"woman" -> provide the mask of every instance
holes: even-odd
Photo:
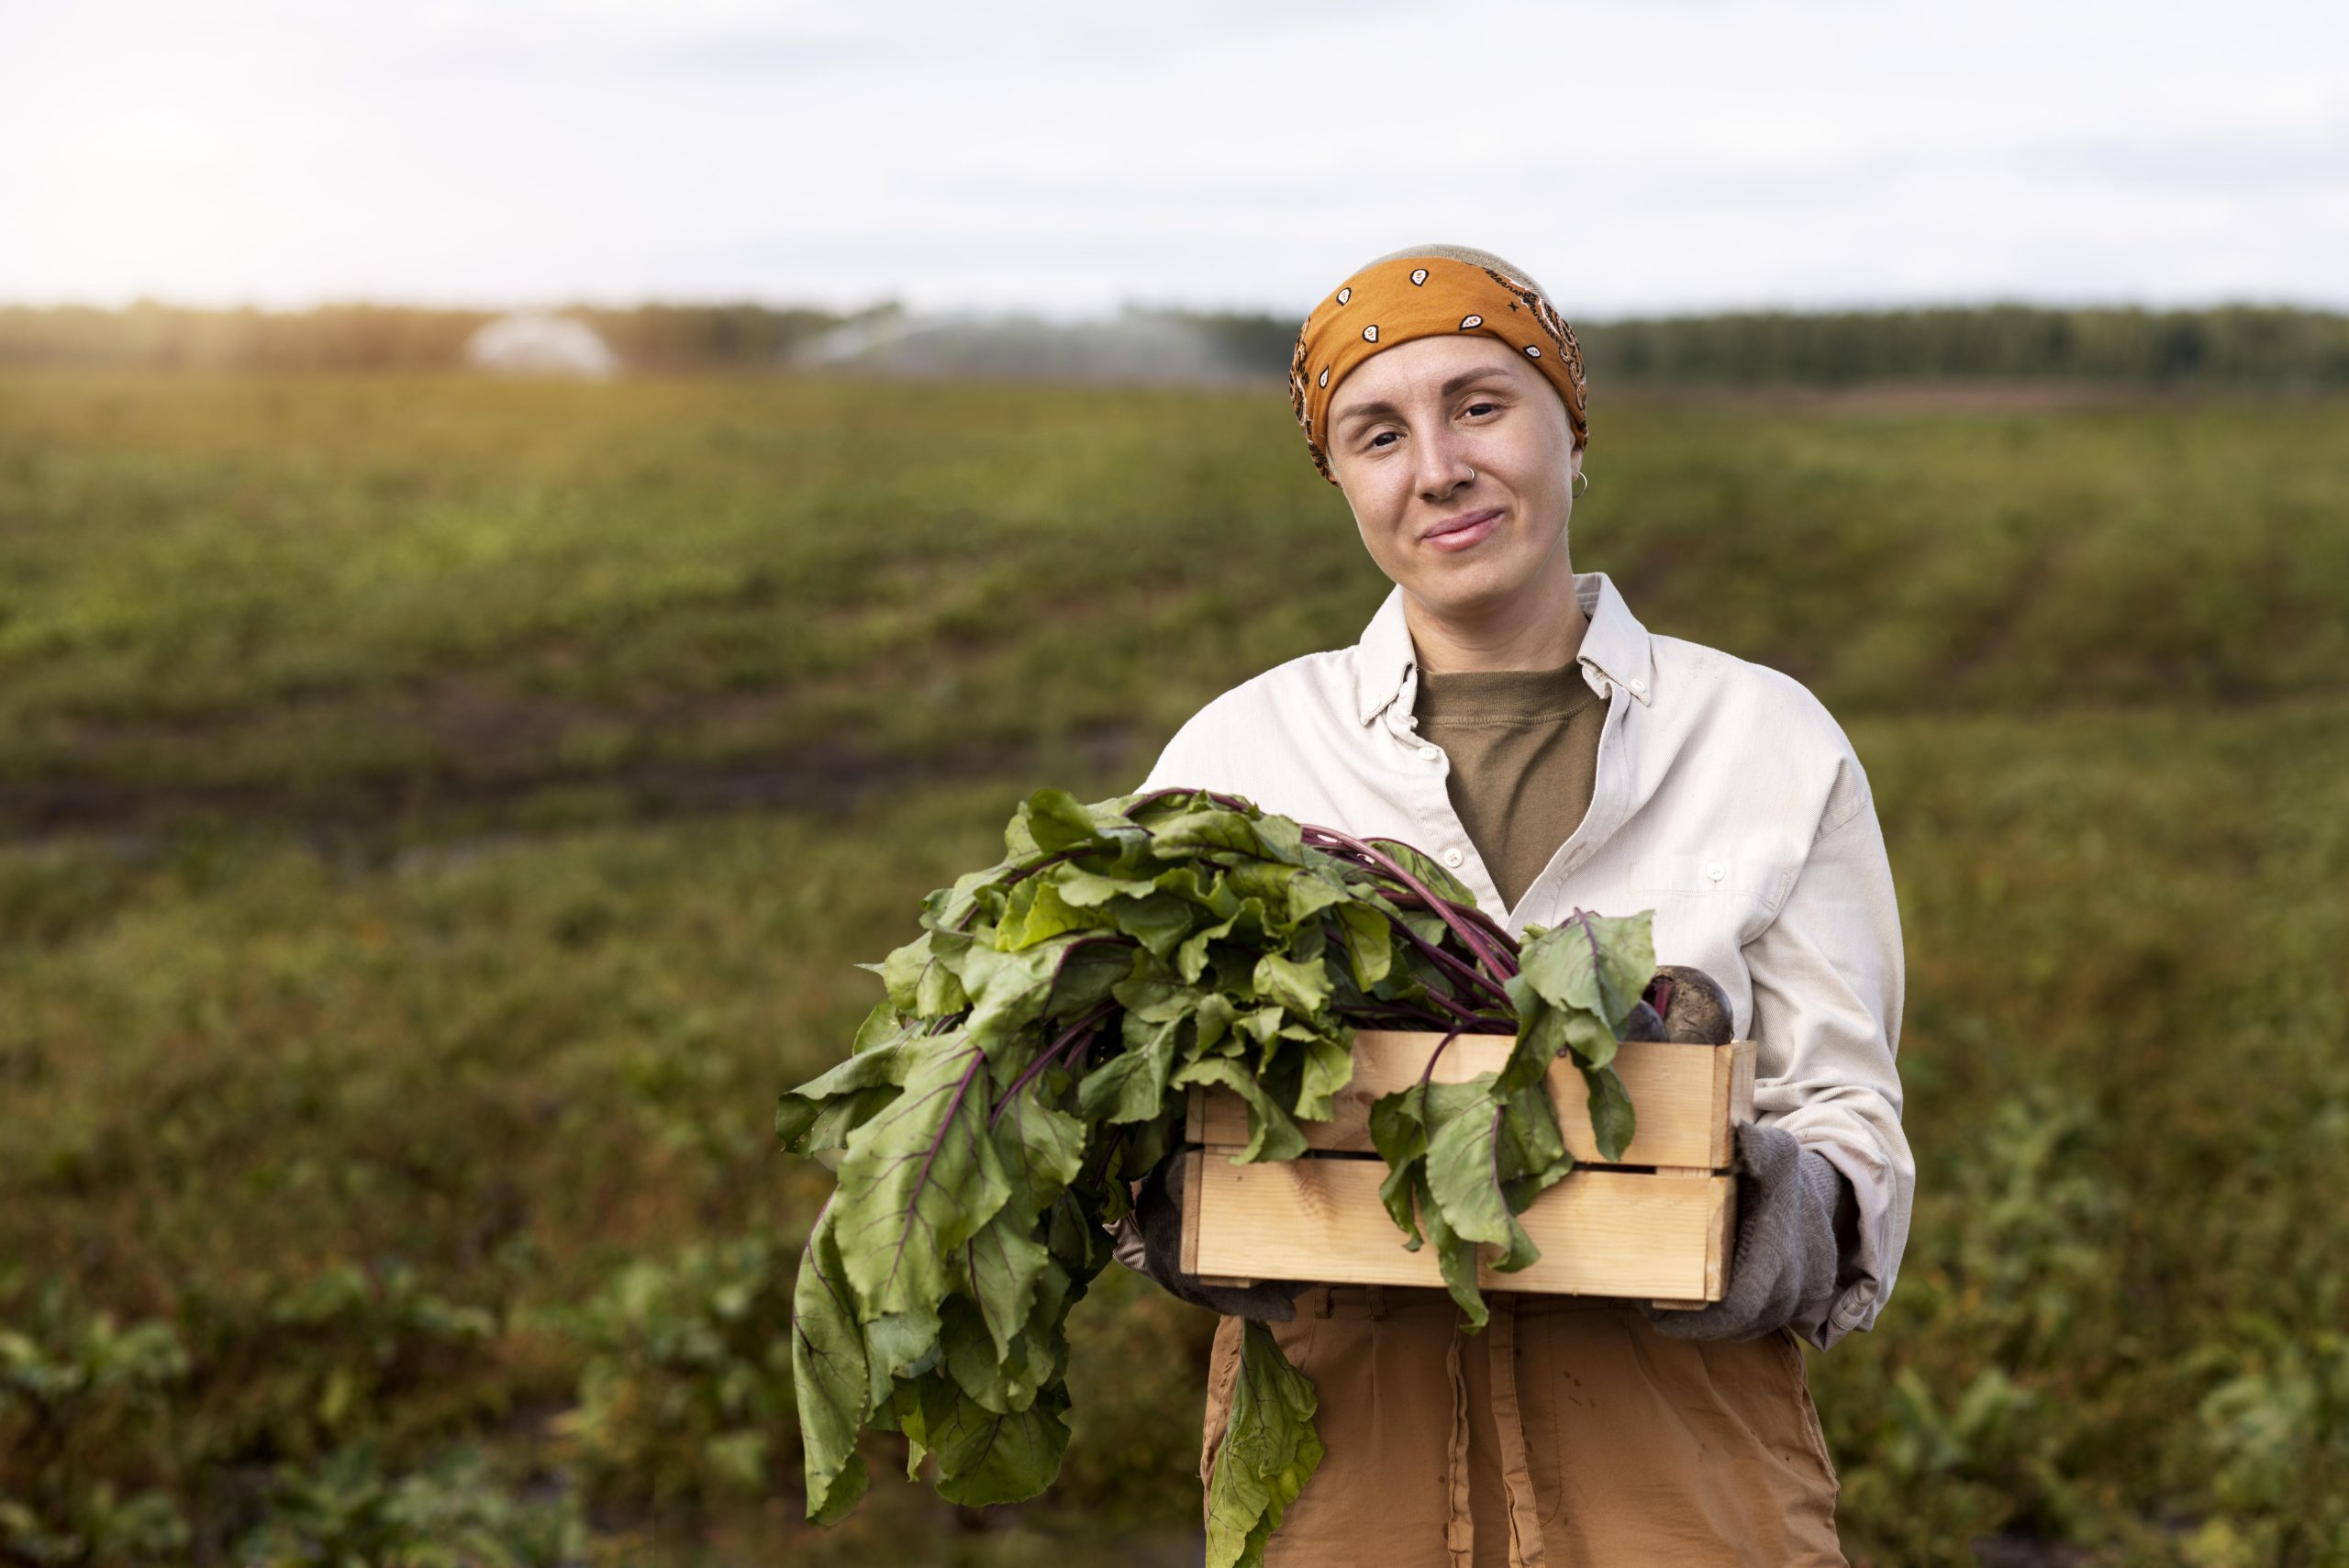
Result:
[[[1442,1291],[1318,1285],[1220,1290],[1179,1273],[1166,1244],[1180,1224],[1165,1183],[1147,1187],[1139,1263],[1186,1298],[1276,1323],[1275,1339],[1317,1387],[1326,1457],[1273,1538],[1268,1564],[1641,1565],[1842,1563],[1832,1524],[1836,1482],[1809,1395],[1798,1336],[1821,1348],[1873,1322],[1894,1282],[1914,1179],[1894,1063],[1904,979],[1894,890],[1865,773],[1839,727],[1798,683],[1722,652],[1645,631],[1606,575],[1573,572],[1567,528],[1588,437],[1584,368],[1573,332],[1525,272],[1484,251],[1431,244],[1379,257],[1316,305],[1300,332],[1291,368],[1293,404],[1317,467],[1346,495],[1366,550],[1395,587],[1353,647],[1293,660],[1216,698],[1177,732],[1141,787],[1210,786],[1299,819],[1404,840],[1437,856],[1514,934],[1584,907],[1617,914],[1653,908],[1658,960],[1704,969],[1727,990],[1738,1036],[1759,1041],[1754,1126],[1739,1129],[1740,1224],[1726,1299],[1691,1313],[1606,1299],[1495,1294],[1489,1328],[1469,1337]],[[1241,1318],[1226,1316],[1212,1360],[1202,1473],[1212,1467],[1237,1368]]]

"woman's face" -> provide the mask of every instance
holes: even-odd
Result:
[[[1475,618],[1534,586],[1545,565],[1564,570],[1573,478],[1582,462],[1564,402],[1539,372],[1499,340],[1479,333],[1417,339],[1372,355],[1341,383],[1331,406],[1329,455],[1331,470],[1353,509],[1365,547],[1384,573],[1440,615]]]

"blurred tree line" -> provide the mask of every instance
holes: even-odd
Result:
[[[1998,306],[1825,313],[1765,312],[1592,322],[1576,327],[1594,375],[1610,382],[1838,384],[1885,379],[2044,380],[2321,387],[2349,385],[2349,315],[2282,306],[2238,306],[2168,311]],[[190,308],[143,301],[126,308],[0,306],[0,365],[352,370],[453,367],[492,312],[370,305],[333,305],[298,312]],[[575,307],[561,313],[591,324],[628,368],[661,371],[775,368],[825,331],[901,315],[895,303],[848,315],[810,307],[653,304],[625,308]],[[1297,331],[1296,320],[1264,315],[1152,309],[1133,314],[1187,324],[1212,344],[1233,371],[1285,375]]]
[[[1997,304],[1984,306],[1827,313],[1765,312],[1575,323],[1591,375],[1611,382],[1842,384],[1870,380],[1937,378],[2074,380],[2171,384],[2188,382],[2320,387],[2349,385],[2349,315],[2279,306],[2237,306],[2166,312],[2132,308],[2056,308]],[[1189,317],[1247,361],[1286,373],[1297,329],[1295,321],[1229,314]]]
[[[1836,384],[1889,378],[2054,379],[2150,383],[2208,382],[2274,385],[2335,386],[2349,384],[2349,316],[2280,306],[2232,306],[2193,310],[2154,311],[2133,308],[2048,308],[2000,305],[1979,307],[1820,314],[1764,313],[1602,323],[1583,337],[1592,373],[1626,381]]]

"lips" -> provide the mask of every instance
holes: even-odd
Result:
[[[1442,520],[1422,535],[1422,542],[1440,549],[1452,550],[1465,548],[1486,536],[1502,515],[1499,508],[1489,508],[1463,514]]]

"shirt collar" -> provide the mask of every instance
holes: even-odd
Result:
[[[1609,684],[1621,685],[1642,705],[1653,701],[1650,634],[1626,606],[1619,591],[1604,573],[1577,573],[1574,582],[1576,597],[1588,620],[1576,661]],[[1354,651],[1358,717],[1364,726],[1373,722],[1395,702],[1417,665],[1416,652],[1405,617],[1402,588],[1394,586],[1364,629]]]

